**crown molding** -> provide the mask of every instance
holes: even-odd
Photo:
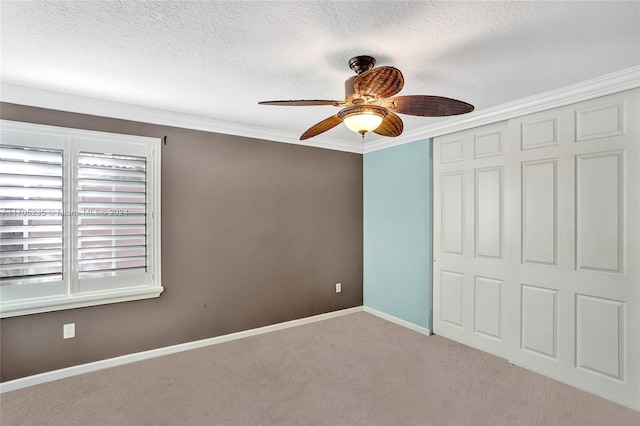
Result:
[[[2,83],[0,87],[0,100],[3,102],[50,109],[154,124],[258,139],[363,154],[363,146],[344,143],[325,137],[318,137],[314,138],[313,144],[303,142],[298,139],[298,135],[288,132],[255,126],[246,125],[199,116],[91,98]]]
[[[599,97],[635,88],[640,87],[640,66],[636,66],[583,82],[522,99],[462,116],[452,118],[406,132],[402,135],[393,139],[379,138],[365,145],[364,154],[408,143],[498,122]]]
[[[106,117],[245,137],[361,154],[384,149],[424,139],[464,130],[562,106],[634,88],[640,87],[640,66],[635,66],[583,82],[469,114],[444,120],[406,132],[401,136],[391,139],[381,137],[366,143],[365,147],[342,142],[323,136],[314,137],[313,144],[299,140],[297,134],[255,126],[246,125],[199,116],[54,92],[3,83],[0,86],[0,100],[3,102]]]

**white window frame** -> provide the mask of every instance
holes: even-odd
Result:
[[[0,145],[25,146],[63,150],[63,210],[72,213],[77,207],[77,156],[80,151],[139,156],[146,158],[146,225],[147,267],[145,273],[134,275],[79,279],[75,261],[77,253],[77,216],[67,214],[63,216],[63,280],[37,284],[0,286],[0,318],[144,299],[159,297],[163,290],[161,283],[161,173],[161,140],[157,138],[135,136],[0,120]]]

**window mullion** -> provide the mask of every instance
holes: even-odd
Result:
[[[77,249],[78,245],[77,240],[78,236],[77,227],[78,211],[77,180],[78,148],[71,137],[67,137],[66,153],[68,153],[68,162],[65,162],[65,173],[67,194],[65,200],[64,222],[66,226],[65,231],[66,242],[65,247],[65,257],[68,274],[67,287],[68,295],[77,294],[78,288]]]

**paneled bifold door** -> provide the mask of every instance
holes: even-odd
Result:
[[[507,357],[505,302],[505,281],[508,262],[505,235],[505,135],[506,122],[467,132],[449,135],[436,139],[434,147],[434,210],[434,241],[436,245],[434,271],[434,332],[502,357]]]
[[[434,332],[504,358],[514,363],[640,411],[640,119],[640,90],[636,89],[434,139]]]

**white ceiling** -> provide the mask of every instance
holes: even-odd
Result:
[[[259,100],[296,99],[343,99],[345,79],[353,75],[347,64],[350,57],[365,54],[377,57],[377,65],[392,65],[403,71],[406,83],[400,95],[423,94],[453,97],[476,105],[475,115],[487,109],[640,65],[640,2],[566,2],[343,1],[295,2],[191,2],[183,1],[137,2],[132,1],[18,2],[1,1],[1,77],[4,88],[18,86],[191,115],[298,138],[308,127],[338,111],[333,107],[280,107],[256,105]],[[331,141],[363,147],[359,135],[341,126],[307,142]],[[430,125],[444,119],[403,116],[406,131]],[[374,142],[382,137],[369,133],[366,142]]]

